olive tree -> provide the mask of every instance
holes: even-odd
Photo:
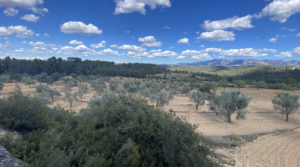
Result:
[[[275,96],[273,97],[272,102],[275,110],[279,111],[281,114],[285,114],[286,118],[285,119],[287,122],[289,119],[289,115],[294,112],[299,108],[299,96],[297,95],[290,95],[290,94],[286,92],[287,93],[279,93]]]
[[[82,99],[84,94],[86,94],[88,91],[88,85],[84,83],[80,83],[78,87],[77,95],[81,98],[79,99]]]
[[[267,83],[264,81],[258,81],[254,83],[254,84],[258,91],[260,88],[266,88],[267,87]]]
[[[106,87],[105,81],[102,79],[98,79],[96,80],[95,80],[90,83],[91,87],[95,90],[98,95],[101,96],[102,93]]]
[[[29,87],[37,82],[32,78],[29,76],[24,76],[23,78],[22,76],[21,82],[22,82],[29,86]]]
[[[118,89],[119,83],[116,81],[112,81],[111,83],[110,81],[109,88],[111,91],[116,91]]]
[[[228,81],[225,79],[223,79],[218,82],[218,86],[223,87],[225,89],[228,85]]]
[[[169,101],[174,97],[170,94],[168,94],[164,92],[157,92],[159,93],[151,94],[149,98],[151,102],[153,102],[155,105],[155,107],[161,107],[169,103]]]
[[[237,113],[237,117],[235,118],[240,119],[245,118],[246,111],[245,113],[244,110],[248,105],[251,99],[244,94],[239,91],[224,91],[220,94],[222,95],[218,95],[211,100],[210,103],[210,109],[215,112],[219,115],[224,115],[229,123],[231,120],[232,114]]]
[[[77,93],[73,93],[70,91],[66,91],[65,94],[65,101],[69,103],[70,112],[71,110],[72,112],[73,103],[76,99],[77,101]]]
[[[210,99],[209,104],[210,110],[216,113],[217,116],[221,115],[223,110],[224,103],[225,99],[224,101],[223,96],[214,96],[214,97]]]
[[[53,88],[50,88],[49,85],[45,84],[41,84],[36,87],[36,91],[42,95],[42,96],[51,98],[51,101],[54,102],[55,98],[56,97],[61,95],[60,92]]]
[[[0,90],[1,92],[4,86],[3,82],[0,81]]]
[[[197,92],[193,92],[190,96],[190,100],[193,101],[196,109],[197,111],[200,105],[202,105],[200,106],[204,105],[206,98],[207,100],[208,95],[207,93],[199,91],[195,91]]]
[[[234,82],[235,86],[240,89],[240,88],[244,88],[246,86],[246,82],[242,80],[237,80],[235,81]]]

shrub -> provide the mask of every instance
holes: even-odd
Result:
[[[6,128],[11,129],[18,131],[24,132],[28,132],[40,129],[47,129],[48,127],[48,113],[49,109],[44,105],[43,106],[42,102],[35,98],[30,98],[17,93],[18,94],[14,94],[6,99],[1,99],[0,102],[0,125],[1,125]]]

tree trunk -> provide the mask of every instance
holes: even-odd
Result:
[[[231,115],[227,115],[227,120],[230,124],[232,122],[231,119]]]
[[[289,113],[287,113],[286,116],[285,122],[286,120],[288,122],[289,121],[288,117],[289,119]]]
[[[196,110],[198,110],[199,106],[200,105],[194,105],[196,106]]]

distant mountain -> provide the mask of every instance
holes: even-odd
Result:
[[[181,65],[200,66],[248,66],[263,65],[267,65],[286,66],[300,66],[300,61],[292,60],[293,61],[279,60],[265,60],[247,59],[212,59],[214,60],[205,61],[201,61],[190,63],[181,63],[177,65]]]

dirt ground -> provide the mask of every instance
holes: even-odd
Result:
[[[237,167],[300,167],[300,112],[297,112],[291,115],[289,122],[284,121],[284,116],[279,113],[274,111],[271,99],[279,90],[262,89],[258,90],[253,88],[242,88],[241,91],[251,97],[252,99],[247,109],[248,112],[246,120],[237,120],[234,118],[232,123],[227,123],[224,117],[216,117],[214,113],[210,111],[207,104],[200,107],[197,112],[187,96],[175,96],[173,100],[161,109],[168,111],[171,109],[175,111],[177,116],[184,118],[189,122],[198,126],[197,131],[202,134],[208,136],[248,135],[260,134],[264,133],[268,135],[259,136],[256,140],[239,147],[222,151],[227,155],[230,155],[235,161]],[[94,95],[93,89],[89,88],[89,93],[85,94],[81,100],[74,102],[73,110],[77,112],[87,107],[87,103]],[[15,83],[8,83],[0,93],[1,98],[7,96],[15,90]],[[19,82],[19,84],[23,93],[27,95],[35,95],[35,86],[30,87]],[[63,96],[56,98],[54,105],[59,105],[64,108],[68,109],[69,105],[64,101]],[[276,134],[270,132],[278,131],[276,130],[286,130],[282,133]],[[58,85],[54,85],[57,90],[61,90],[62,86]],[[300,91],[294,91],[293,93],[300,96]],[[233,88],[226,88],[226,90],[238,90]],[[219,92],[224,91],[220,87]]]

